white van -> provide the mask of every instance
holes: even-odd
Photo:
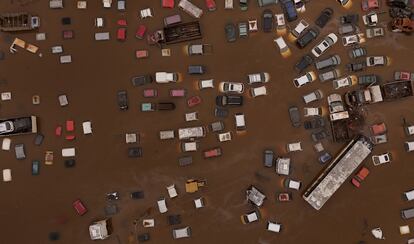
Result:
[[[110,35],[109,32],[97,32],[99,33],[95,33],[95,40],[99,41],[108,40],[110,39]]]
[[[192,236],[191,235],[191,228],[187,226],[187,227],[182,228],[178,229],[173,229],[173,238],[176,239],[184,238]]]
[[[9,138],[4,138],[2,142],[2,150],[6,150],[6,151],[10,150],[11,143],[11,139]]]
[[[182,152],[193,152],[197,151],[197,150],[199,147],[199,143],[196,141],[193,141],[189,142],[183,142],[181,145]]]
[[[287,144],[287,152],[292,152],[301,151],[303,150],[301,144],[301,142],[293,142],[295,143],[291,143]]]
[[[174,184],[170,185],[166,187],[169,195],[171,197],[169,198],[174,198],[178,196],[178,194]]]
[[[3,169],[3,181],[6,182],[10,182],[12,179],[11,173],[11,169]]]
[[[408,201],[410,201],[414,199],[414,190],[409,190],[411,191],[404,192],[403,197],[404,195],[404,198]]]
[[[161,141],[162,140],[173,139],[175,138],[174,131],[175,130],[166,130],[164,131],[160,131],[159,133]]]
[[[62,151],[62,157],[74,157],[75,155],[75,148],[63,148]]]
[[[276,223],[274,222],[268,221],[266,229],[269,231],[279,233],[281,230],[281,224]]]
[[[160,213],[166,213],[168,210],[166,204],[165,198],[160,198],[157,202],[157,203]]]
[[[245,121],[245,117],[243,113],[236,113],[235,115],[236,131],[244,131],[246,128]]]
[[[265,86],[261,86],[259,87],[253,88],[250,90],[252,98],[253,97],[255,97],[267,95],[267,91]]]

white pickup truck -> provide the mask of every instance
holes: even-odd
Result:
[[[176,73],[160,72],[156,72],[155,74],[156,78],[156,82],[158,83],[162,83],[177,82],[178,78],[178,74]]]

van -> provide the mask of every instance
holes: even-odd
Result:
[[[295,143],[291,143],[287,144],[287,152],[292,152],[301,151],[303,150],[301,144],[301,142],[293,142]]]
[[[174,24],[181,23],[182,19],[181,21],[181,16],[179,14],[175,14],[177,15],[168,16],[164,18],[164,26],[166,27]]]
[[[200,75],[205,73],[205,67],[200,65],[192,65],[188,66],[188,74],[195,75],[193,74],[197,75]]]
[[[166,213],[168,211],[168,207],[167,209],[165,198],[160,198],[157,202],[158,208],[161,214],[162,213]]]
[[[174,139],[175,135],[174,134],[174,130],[166,130],[164,131],[160,131],[159,133],[161,141],[162,140],[170,139]]]
[[[3,169],[2,174],[3,172],[3,180],[4,182],[8,182],[12,181],[11,170],[12,169]]]
[[[409,219],[414,218],[414,208],[410,208],[410,209],[401,210],[401,215],[403,219]]]
[[[245,117],[243,113],[236,113],[235,115],[236,131],[242,131],[246,129],[245,121]]]
[[[187,226],[187,227],[182,228],[178,229],[173,229],[173,238],[176,239],[184,238],[192,236],[191,235],[191,228]]]
[[[414,199],[414,190],[409,190],[411,191],[404,192],[403,197],[404,195],[405,200],[410,201]]]
[[[99,41],[108,40],[110,39],[110,35],[109,32],[98,32],[100,33],[95,33],[95,40]]]
[[[60,56],[60,63],[63,64],[70,63],[72,62],[71,55],[63,55],[65,56]]]

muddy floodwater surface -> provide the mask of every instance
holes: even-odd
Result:
[[[106,192],[119,191],[121,198],[117,203],[120,212],[112,217],[114,232],[110,238],[101,243],[138,243],[136,235],[149,232],[153,243],[280,243],[287,244],[310,243],[319,244],[385,243],[390,244],[405,243],[412,235],[400,235],[398,226],[414,224],[413,220],[402,220],[400,210],[414,205],[402,199],[403,192],[414,188],[413,155],[404,151],[403,142],[409,139],[404,134],[401,117],[414,122],[413,97],[364,107],[366,125],[384,121],[388,129],[388,142],[374,147],[373,154],[392,152],[393,162],[374,167],[370,156],[362,163],[372,171],[359,188],[352,186],[349,178],[319,212],[302,199],[302,193],[324,167],[318,160],[309,131],[291,126],[287,109],[293,105],[298,106],[303,116],[303,95],[317,89],[323,90],[324,98],[313,106],[323,106],[324,116],[328,116],[326,96],[335,92],[342,94],[358,85],[334,91],[331,82],[322,83],[318,80],[298,90],[291,81],[298,76],[293,65],[323,37],[332,32],[338,32],[339,16],[354,12],[363,15],[357,0],[349,10],[332,0],[311,0],[296,22],[288,23],[292,27],[302,18],[313,25],[321,10],[328,6],[334,9],[333,19],[321,30],[318,39],[301,51],[284,35],[292,54],[283,59],[273,40],[279,35],[275,32],[265,33],[260,30],[263,10],[252,0],[247,11],[241,12],[236,0],[233,10],[225,10],[223,1],[217,0],[217,11],[208,12],[202,0],[192,1],[206,11],[200,20],[203,39],[193,43],[210,43],[214,49],[211,55],[187,56],[184,43],[169,45],[171,57],[162,57],[160,49],[135,38],[135,30],[142,22],[152,31],[162,27],[164,17],[179,13],[185,22],[195,20],[176,7],[172,9],[161,8],[160,1],[127,1],[127,11],[117,12],[115,0],[112,9],[103,9],[101,1],[88,1],[87,10],[76,9],[76,1],[65,1],[65,9],[50,10],[46,0],[31,1],[1,0],[0,12],[26,11],[41,16],[40,32],[46,32],[46,41],[35,41],[35,32],[17,33],[0,33],[0,50],[6,53],[5,60],[0,61],[0,92],[12,91],[12,101],[1,101],[0,118],[24,115],[36,115],[39,120],[39,129],[45,138],[41,147],[33,144],[34,135],[12,136],[12,151],[0,151],[1,169],[12,168],[13,182],[0,184],[0,244],[33,244],[54,243],[48,239],[50,232],[59,232],[60,238],[56,243],[75,244],[91,243],[88,227],[91,222],[105,217]],[[179,139],[160,141],[158,131],[200,125],[206,126],[219,119],[214,116],[215,99],[219,92],[216,87],[220,81],[244,82],[246,88],[244,106],[229,108],[230,115],[224,119],[225,130],[234,132],[231,142],[218,143],[217,134],[210,132],[202,139],[198,152],[181,153]],[[381,75],[382,82],[392,81],[394,70],[414,71],[413,37],[394,33],[386,29],[385,38],[369,39],[363,44],[369,55],[387,55],[390,59],[389,66],[366,69],[365,73]],[[275,169],[262,166],[264,149],[272,149],[277,155],[290,157],[292,161],[291,178],[303,181],[301,191],[293,191],[292,202],[278,202],[275,193],[285,191],[283,177],[276,174]],[[260,211],[263,218],[259,222],[243,225],[239,216],[252,210],[245,197],[245,189],[253,183],[268,196]],[[250,19],[259,19],[259,31],[229,44],[225,39],[224,25],[229,22],[237,23]],[[179,83],[161,84],[153,83],[140,87],[132,87],[131,77],[157,71],[179,72],[181,77]],[[268,72],[272,78],[266,84],[268,96],[251,98],[247,83],[247,73]],[[16,54],[10,54],[7,49],[15,36],[39,46],[42,58],[20,49]],[[124,133],[139,133],[143,157],[128,159]],[[54,135],[55,128],[71,119],[75,121],[75,140],[69,141]],[[142,102],[175,102],[175,111],[140,112]],[[197,94],[203,103],[188,109],[186,99],[169,97],[170,88],[185,88],[188,98]],[[351,61],[347,49],[339,42],[324,55],[339,54],[342,60],[339,69],[342,75],[348,74],[345,65]],[[60,152],[65,147],[76,147],[76,167],[65,168]],[[207,186],[195,193],[185,193],[184,182],[191,179],[207,179]],[[72,64],[59,64],[59,56],[50,53],[50,47],[62,44],[65,54],[72,55]],[[247,131],[242,134],[235,134],[234,113],[245,113]],[[172,228],[191,226],[192,236],[182,240],[172,240]],[[116,40],[117,19],[127,19],[127,41],[121,42]],[[120,89],[128,92],[129,110],[120,112],[115,95]],[[322,143],[327,151],[335,156],[345,144],[325,139]],[[202,150],[221,146],[224,155],[213,159],[203,159]],[[204,65],[208,71],[202,76],[187,75],[187,65]],[[210,78],[215,80],[215,89],[198,90],[197,80]],[[24,142],[27,156],[25,160],[16,160],[13,146]],[[71,205],[77,199],[81,199],[89,211],[80,217]],[[303,151],[287,154],[286,143],[302,141]],[[267,220],[282,223],[282,233],[273,233],[266,230]],[[144,228],[140,223],[135,227],[133,222],[145,218],[155,218],[155,228]],[[101,42],[94,41],[94,32],[109,31],[112,40]],[[156,202],[162,196],[167,198],[168,213],[160,215]],[[376,227],[383,228],[386,240],[374,240],[369,231]],[[153,8],[154,17],[142,20],[138,16],[138,9]],[[178,157],[191,154],[194,163],[186,167],[179,167]],[[171,214],[180,214],[182,224],[170,227],[166,217]],[[82,135],[81,122],[92,121],[93,135]],[[45,151],[55,151],[54,165],[43,165]],[[40,175],[31,176],[31,160],[41,160]],[[165,187],[175,183],[179,196],[173,200],[169,198]],[[158,88],[158,98],[143,98],[144,88]],[[199,121],[185,122],[184,113],[198,111]],[[148,49],[150,58],[137,60],[134,53],[139,49]],[[202,195],[207,207],[195,210],[193,200]],[[57,98],[61,94],[68,95],[69,105],[61,108]],[[96,17],[105,18],[105,27],[99,30],[93,25]],[[74,30],[74,39],[63,41],[62,30]],[[144,199],[134,200],[128,195],[134,191],[144,191]],[[390,17],[385,13],[380,16],[380,26],[386,27]],[[267,7],[275,13],[283,13],[279,4]],[[40,105],[32,105],[32,95],[40,95]],[[71,17],[71,25],[62,25],[61,17]],[[389,11],[384,3],[379,11]],[[365,32],[361,18],[358,25]],[[368,135],[367,126],[362,133]]]

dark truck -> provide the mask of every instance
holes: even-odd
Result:
[[[25,117],[21,117],[6,119],[0,119],[0,137],[3,136],[9,136],[26,134],[37,133],[37,117],[35,116],[27,116]],[[3,129],[4,126],[4,131]]]
[[[161,30],[158,30],[153,33],[148,35],[148,42],[150,45],[157,44],[161,45],[162,44],[166,44],[166,45],[183,42],[194,40],[202,39],[202,36],[200,24],[197,20],[192,22],[184,23],[180,23],[165,27]]]
[[[24,12],[19,12],[17,13],[8,13],[0,14],[0,31],[10,32],[17,31],[26,31],[33,30],[39,28],[40,24],[40,18],[37,16],[32,16],[31,14]]]

